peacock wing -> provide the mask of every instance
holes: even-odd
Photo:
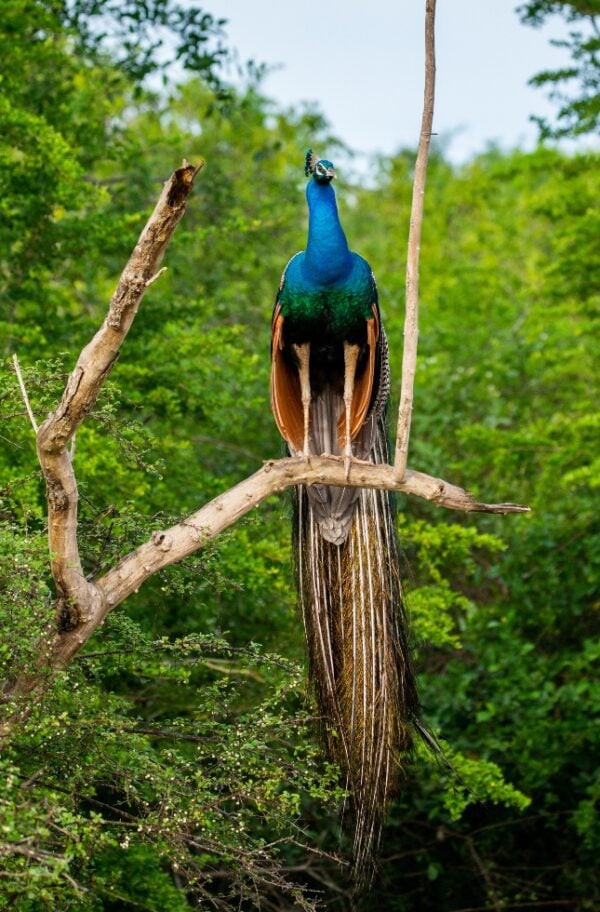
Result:
[[[270,387],[271,405],[276,424],[281,435],[287,443],[293,456],[302,451],[303,445],[303,413],[300,382],[297,369],[284,357],[284,317],[281,311],[281,295],[285,282],[287,269],[291,263],[290,259],[284,270],[280,281],[272,318],[271,367],[271,380]]]

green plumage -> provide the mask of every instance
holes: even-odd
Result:
[[[303,288],[296,288],[287,280],[280,297],[282,312],[286,320],[286,339],[292,342],[319,341],[325,334],[338,342],[363,340],[365,333],[365,323],[372,315],[372,304],[376,299],[373,282],[363,283],[363,287],[347,287],[310,290]]]

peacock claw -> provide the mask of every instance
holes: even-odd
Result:
[[[344,454],[345,476],[345,481],[348,482],[350,473],[353,456],[352,451],[352,420],[351,420],[356,371],[360,350],[358,345],[354,345],[344,341],[344,392],[343,397],[345,409],[345,447]]]
[[[353,455],[352,451],[351,444],[348,444],[345,449],[344,456],[344,461],[345,479],[346,483],[349,480],[352,463],[356,461]]]
[[[345,477],[345,481],[349,481],[350,473],[353,460],[352,455],[347,455],[344,457]]]

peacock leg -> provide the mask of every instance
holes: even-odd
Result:
[[[310,379],[310,343],[306,343],[299,345],[293,344],[292,348],[298,360],[299,374],[301,390],[301,398],[303,409],[304,434],[303,441],[303,454],[306,461],[310,461],[309,433],[310,415],[311,392]]]
[[[359,346],[344,342],[344,395],[343,395],[345,407],[345,446],[344,453],[345,475],[347,481],[349,477],[352,458],[351,431],[351,410],[354,392],[356,369],[360,350]]]

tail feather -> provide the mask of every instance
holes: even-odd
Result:
[[[345,773],[354,820],[354,879],[358,885],[367,883],[371,878],[386,808],[399,783],[401,754],[412,744],[408,725],[417,712],[417,698],[408,649],[394,523],[389,492],[358,488],[349,514],[346,539],[338,545],[324,537],[322,524],[309,488],[299,487],[296,492],[295,545],[299,591],[308,647],[311,679],[322,718],[326,748]],[[379,418],[370,455],[377,462],[387,462],[387,445],[384,419]]]

